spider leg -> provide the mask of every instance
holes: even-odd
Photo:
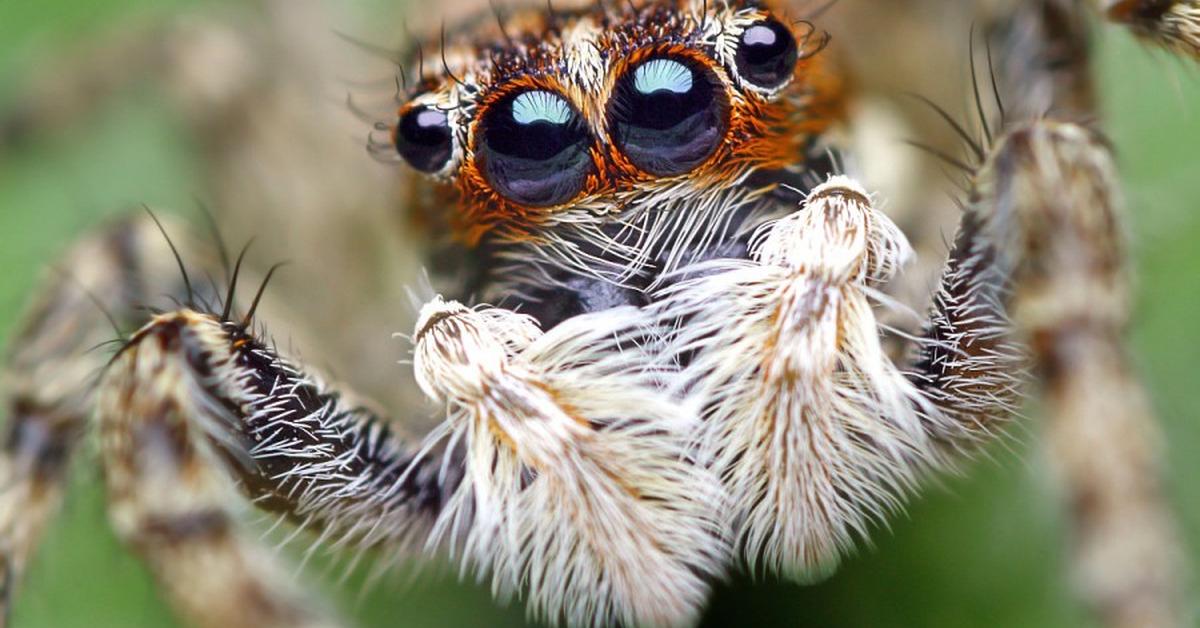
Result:
[[[688,268],[689,278],[666,290],[655,308],[676,325],[669,348],[686,363],[687,392],[706,400],[700,441],[735,505],[731,519],[739,552],[747,564],[801,579],[822,574],[875,521],[894,508],[921,470],[946,462],[955,449],[970,449],[1000,429],[1019,402],[1031,363],[1043,383],[1051,415],[1048,426],[1075,537],[1074,558],[1083,595],[1108,626],[1176,625],[1179,615],[1179,548],[1160,484],[1155,426],[1122,344],[1128,306],[1119,228],[1117,179],[1107,144],[1095,133],[1078,125],[1047,120],[1005,130],[976,177],[962,226],[911,373],[903,374],[884,356],[868,298],[881,297],[873,288],[891,277],[907,250],[902,236],[856,184],[842,177],[815,188],[801,211],[767,227],[756,239],[750,260],[724,260]]]
[[[11,344],[4,369],[3,392],[7,418],[0,453],[0,565],[3,617],[7,617],[11,600],[42,533],[61,501],[68,466],[91,412],[95,382],[111,351],[103,351],[104,345],[117,342],[120,330],[145,314],[134,309],[133,304],[144,303],[154,296],[184,293],[168,247],[152,222],[144,219],[119,221],[74,247],[55,269]]]
[[[236,507],[246,496],[256,508],[312,530],[337,549],[432,550],[444,546],[461,553],[464,567],[491,573],[495,593],[527,595],[532,613],[585,624],[597,617],[634,624],[680,624],[694,620],[725,563],[726,542],[715,513],[723,511],[718,483],[687,454],[694,413],[667,396],[662,385],[672,372],[640,348],[654,333],[632,309],[577,319],[543,335],[530,318],[503,310],[473,310],[436,300],[424,309],[414,338],[416,378],[427,395],[448,408],[448,420],[421,444],[406,444],[374,413],[285,358],[254,328],[211,294],[196,295],[197,278],[184,282],[170,251],[161,251],[153,265],[174,273],[170,291],[190,295],[172,310],[152,315],[109,361],[78,362],[80,329],[88,339],[109,335],[103,311],[72,293],[73,302],[55,292],[52,305],[83,320],[50,318],[21,342],[21,365],[36,369],[20,381],[36,394],[67,396],[71,434],[84,432],[94,407],[112,522],[119,538],[146,562],[178,613],[195,624],[217,626],[324,625],[327,616],[296,591],[273,556],[244,535]],[[112,284],[139,284],[139,294],[160,285],[129,269],[147,264],[96,264],[109,241],[83,246],[74,264],[93,264],[98,278],[88,287],[105,295],[100,303],[119,323],[146,318]],[[28,492],[41,489],[35,474],[0,496],[11,503],[9,533],[22,547],[10,560],[23,563],[33,543],[19,533],[45,524],[39,512],[21,507]],[[55,379],[55,367],[102,372],[99,382]],[[15,453],[43,466],[58,462],[53,447]]]
[[[261,626],[328,625],[323,616],[295,591],[273,557],[239,532],[234,509],[238,488],[259,508],[312,528],[336,545],[405,547],[423,541],[429,523],[459,479],[456,465],[440,456],[421,456],[395,436],[385,421],[304,373],[237,322],[186,309],[157,316],[139,331],[111,362],[98,390],[96,402],[111,519],[119,537],[145,559],[181,615],[198,624],[216,626]]]
[[[1045,399],[1047,439],[1057,471],[1073,539],[1073,564],[1082,597],[1106,626],[1181,626],[1181,553],[1161,482],[1159,433],[1124,343],[1130,308],[1125,256],[1119,223],[1122,212],[1118,179],[1109,146],[1098,133],[1077,124],[1043,120],[1008,129],[976,175],[960,231],[920,349],[913,380],[967,437],[1000,422],[1016,399],[1022,352],[1013,340],[1028,343],[1028,356]]]
[[[1200,0],[1094,0],[1094,4],[1112,20],[1129,26],[1138,36],[1155,43],[1173,52],[1200,60]]]
[[[324,624],[324,617],[292,590],[273,557],[242,537],[234,515],[240,489],[259,509],[321,531],[323,541],[352,548],[384,545],[397,551],[423,541],[444,494],[452,489],[460,476],[453,458],[421,459],[378,416],[300,371],[249,330],[248,319],[228,320],[234,311],[215,313],[229,297],[200,277],[184,278],[182,258],[197,260],[200,247],[180,238],[178,252],[151,220],[126,220],[75,247],[63,263],[67,269],[48,288],[14,345],[5,378],[9,423],[0,461],[0,558],[4,560],[5,593],[10,596],[61,496],[68,459],[94,412],[100,428],[112,522],[120,537],[147,561],[181,615],[198,624],[230,626]],[[136,305],[164,295],[180,295],[174,312],[152,315]],[[123,344],[117,355],[88,348],[114,340]],[[113,337],[150,317],[150,321],[129,339]]]
[[[472,309],[435,299],[423,308],[414,332],[414,369],[422,391],[447,408],[447,420],[418,447],[405,447],[380,420],[308,376],[239,323],[187,309],[159,315],[137,333],[108,367],[96,399],[112,519],[119,536],[145,558],[183,616],[207,625],[291,625],[314,617],[281,582],[267,555],[237,535],[230,505],[236,484],[260,509],[276,512],[335,539],[334,545],[447,548],[463,558],[463,567],[490,574],[496,595],[523,594],[536,616],[578,624],[680,625],[694,621],[726,559],[724,532],[714,513],[723,511],[722,492],[708,470],[690,457],[688,447],[695,414],[665,393],[662,384],[673,372],[640,348],[654,333],[633,308],[574,318],[543,335],[528,316],[499,309]]]

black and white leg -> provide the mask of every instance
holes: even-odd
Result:
[[[414,369],[422,390],[446,408],[447,419],[417,450],[395,439],[383,422],[315,382],[247,330],[245,324],[191,309],[160,315],[140,330],[112,362],[100,387],[97,403],[114,524],[119,534],[145,557],[183,615],[214,625],[292,625],[312,618],[255,545],[238,536],[232,511],[234,483],[260,508],[281,513],[336,544],[389,549],[448,547],[468,567],[490,575],[497,595],[523,594],[536,616],[573,623],[684,624],[694,621],[726,559],[725,535],[714,515],[723,505],[716,481],[687,452],[696,416],[664,394],[662,382],[671,373],[639,349],[647,329],[634,309],[574,318],[543,335],[529,317],[498,309],[473,309],[436,298],[424,307],[414,335]]]
[[[200,304],[219,304],[221,296],[183,278],[171,247],[151,221],[128,220],[78,245],[64,261],[64,274],[51,284],[14,345],[7,372],[8,437],[0,461],[4,482],[0,495],[0,551],[5,563],[6,593],[10,593],[60,499],[68,457],[95,412],[100,431],[111,518],[120,538],[147,561],[181,615],[195,624],[215,626],[328,625],[325,614],[295,592],[271,555],[247,540],[237,521],[238,488],[261,508],[320,531],[322,540],[354,546],[408,546],[421,544],[438,510],[461,476],[454,464],[423,457],[393,434],[386,423],[290,364],[249,329],[249,322]],[[137,305],[173,293],[190,305],[153,316]],[[145,322],[109,361],[110,352],[88,351],[140,321]]]
[[[278,514],[318,535],[320,540],[349,550],[371,548],[399,551],[419,546],[462,475],[455,460],[421,452],[398,438],[385,421],[302,371],[239,323],[205,312],[186,309],[158,315],[139,331],[111,362],[99,387],[96,401],[111,520],[119,536],[147,562],[180,614],[198,624],[217,626],[261,626],[328,625],[322,610],[299,595],[273,557],[244,534],[236,518],[239,489],[258,509]]]

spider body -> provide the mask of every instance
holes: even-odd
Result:
[[[427,255],[433,288],[412,325],[412,375],[438,426],[416,438],[344,386],[329,384],[266,339],[275,312],[257,313],[273,266],[246,308],[237,301],[254,271],[215,248],[154,220],[124,220],[72,250],[64,266],[87,271],[49,284],[9,362],[10,438],[0,468],[9,480],[0,496],[0,555],[10,576],[19,575],[57,498],[63,461],[92,419],[98,424],[113,527],[146,562],[181,615],[205,626],[331,625],[335,622],[279,575],[278,561],[246,536],[231,504],[242,498],[338,548],[389,555],[446,554],[504,599],[517,595],[537,619],[575,625],[688,625],[696,622],[714,584],[734,571],[765,572],[803,583],[825,575],[928,476],[1003,430],[1031,371],[1041,374],[1057,434],[1078,433],[1089,415],[1137,442],[1154,426],[1120,349],[1126,311],[1119,223],[1121,200],[1109,148],[1101,133],[1076,121],[1091,101],[1078,27],[1083,4],[1014,5],[992,29],[1000,62],[972,82],[978,135],[935,107],[966,154],[962,159],[917,142],[966,178],[959,231],[926,316],[908,336],[888,330],[891,282],[914,254],[908,239],[857,175],[849,140],[854,79],[819,26],[759,2],[647,1],[499,12],[424,42],[399,67],[398,104],[375,125],[368,149],[385,161],[404,162],[409,201],[404,225]],[[1065,488],[1083,507],[1073,513],[1085,600],[1109,625],[1169,625],[1179,620],[1173,538],[1150,447],[1107,449],[1112,468],[1095,475],[1077,449],[1063,448]],[[1099,6],[1186,51],[1188,1],[1168,7]],[[111,336],[110,322],[122,337],[112,359],[80,358],[81,349]],[[1110,394],[1101,404],[1084,393],[1083,374]],[[140,304],[165,292],[177,301],[147,314]],[[1136,524],[1141,533],[1112,539],[1094,532]]]

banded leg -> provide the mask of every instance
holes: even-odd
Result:
[[[424,540],[429,525],[460,478],[455,466],[437,456],[420,457],[401,442],[380,419],[312,379],[238,324],[207,313],[184,310],[158,316],[140,330],[109,366],[98,393],[97,410],[110,503],[110,516],[118,535],[146,560],[178,611],[195,624],[210,626],[274,626],[329,625],[321,612],[299,596],[272,557],[239,532],[235,508],[238,487],[262,509],[276,513],[319,533],[322,541],[353,548],[381,546],[398,551]]]
[[[640,350],[651,331],[633,308],[574,318],[543,335],[529,317],[498,309],[475,310],[436,299],[424,308],[415,331],[414,369],[424,392],[447,407],[448,419],[415,454],[394,437],[382,422],[308,377],[246,331],[245,325],[188,310],[161,315],[137,333],[108,369],[97,401],[114,526],[147,560],[181,612],[198,624],[218,626],[294,625],[319,622],[276,577],[267,557],[236,535],[228,471],[259,508],[274,511],[317,531],[333,545],[401,549],[423,542],[426,550],[446,545],[482,575],[490,572],[496,595],[524,594],[534,615],[575,624],[685,625],[694,621],[726,559],[725,535],[715,515],[725,509],[717,482],[687,451],[695,415],[662,392],[671,371]]]
[[[1009,337],[1028,343],[1031,361],[1046,399],[1046,430],[1053,463],[1057,466],[1073,540],[1073,566],[1082,597],[1106,626],[1182,626],[1180,553],[1170,509],[1163,496],[1157,428],[1123,343],[1130,305],[1119,222],[1121,205],[1117,176],[1108,146],[1098,134],[1078,125],[1045,120],[1014,128],[1003,135],[976,176],[964,220],[920,353],[916,381],[929,398],[970,432],[972,423],[985,427],[1000,419],[1015,397],[1013,371],[1022,359]]]
[[[111,351],[104,351],[103,343],[117,340],[113,326],[126,327],[143,313],[135,311],[133,305],[164,294],[184,294],[169,248],[152,222],[144,219],[117,222],[75,247],[63,258],[11,343],[3,379],[4,406],[7,414],[0,460],[0,563],[3,580],[2,617],[7,618],[14,592],[42,534],[61,501],[68,465],[91,412],[95,383]]]
[[[106,366],[108,352],[87,350],[115,337],[112,325],[124,328],[147,315],[137,304],[174,294],[199,303],[220,303],[216,288],[198,280],[186,288],[169,245],[151,220],[128,220],[77,246],[63,263],[70,272],[51,285],[16,342],[5,381],[10,420],[0,471],[5,474],[0,500],[0,545],[10,592],[60,498],[67,459],[98,403],[113,523],[122,539],[136,549],[149,563],[183,615],[199,625],[290,625],[321,620],[275,576],[274,559],[238,536],[233,507],[240,502],[235,485],[263,508],[323,533],[322,540],[358,547],[386,545],[398,548],[420,538],[439,507],[443,481],[452,488],[458,477],[450,464],[433,478],[379,418],[323,388],[246,332],[243,325],[223,322],[216,315],[183,311],[156,317],[125,344],[117,358]],[[181,246],[187,260],[197,260],[196,245]]]
[[[145,557],[183,615],[202,625],[233,626],[320,624],[320,619],[280,582],[268,558],[235,533],[231,476],[256,504],[317,530],[332,544],[399,549],[424,541],[428,550],[444,544],[463,555],[464,567],[490,574],[496,595],[525,594],[534,615],[575,624],[684,625],[693,622],[726,558],[724,533],[715,515],[725,509],[717,482],[687,454],[694,415],[662,391],[672,372],[640,349],[652,332],[632,308],[572,319],[543,335],[529,317],[498,309],[474,310],[438,299],[424,307],[415,332],[414,368],[423,391],[448,409],[448,420],[413,454],[378,419],[312,380],[236,323],[189,310],[160,315],[139,331],[106,371],[97,402],[114,525],[121,536]]]
[[[426,393],[450,407],[450,421],[417,451],[396,438],[381,419],[307,375],[248,330],[248,322],[189,308],[158,315],[131,337],[106,368],[97,390],[85,398],[96,407],[113,524],[120,538],[147,562],[178,612],[194,624],[216,626],[324,625],[329,620],[288,585],[273,557],[245,538],[238,525],[239,488],[258,507],[319,533],[320,540],[342,548],[400,551],[413,546],[462,548],[466,566],[491,573],[497,594],[527,592],[532,611],[551,619],[587,623],[597,617],[640,624],[673,625],[692,621],[725,562],[724,536],[713,514],[722,510],[717,484],[687,456],[688,412],[662,394],[661,380],[670,374],[637,349],[647,333],[633,312],[619,312],[562,325],[543,337],[528,318],[499,310],[478,312],[436,303],[427,308],[417,334],[417,374]]]
[[[1162,493],[1158,428],[1124,345],[1129,307],[1126,261],[1120,229],[1124,208],[1109,146],[1098,134],[1074,125],[1046,121],[1009,130],[994,147],[974,178],[974,190],[942,292],[935,315],[931,335],[945,339],[956,333],[957,351],[939,356],[961,367],[984,364],[971,357],[990,350],[1011,365],[1013,354],[968,329],[963,316],[957,325],[939,325],[937,319],[953,308],[971,304],[967,291],[996,295],[990,305],[974,299],[974,314],[1011,327],[1014,338],[1029,344],[1031,362],[1046,403],[1045,443],[1052,465],[1056,467],[1073,548],[1070,562],[1081,596],[1100,621],[1109,626],[1168,626],[1185,624],[1181,597],[1187,570],[1174,525],[1173,514]],[[1033,119],[1046,110],[1059,120],[1087,119],[1094,110],[1083,5],[1051,1],[1042,16],[1030,15],[1030,4],[1019,7],[1028,31],[1038,32],[1031,42],[1009,37],[1004,48],[1006,93],[1014,96],[1015,119]],[[1183,54],[1196,54],[1197,6],[1192,0],[1097,2],[1111,17]],[[972,392],[1011,398],[1004,378],[967,375],[939,368],[935,377],[945,376]],[[972,266],[990,264],[989,277],[972,278]],[[1028,97],[1039,92],[1049,98],[1038,110]],[[979,413],[976,419],[991,422],[999,415]],[[928,345],[925,357],[942,352]]]

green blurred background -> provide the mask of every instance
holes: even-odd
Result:
[[[736,583],[719,590],[708,616],[711,624],[844,626],[1087,626],[1065,583],[1060,524],[1030,424],[1011,448],[995,447],[992,457],[928,490],[874,539],[876,545],[851,558],[833,578],[816,586]],[[1196,370],[1200,343],[1200,72],[1140,46],[1118,30],[1102,30],[1098,43],[1107,128],[1117,147],[1127,183],[1139,278],[1134,346],[1167,434],[1171,489],[1190,547],[1200,547],[1200,423]],[[136,93],[110,104],[88,124],[0,159],[0,332],[7,336],[41,272],[70,241],[103,216],[141,202],[157,207],[193,207],[196,162],[182,129],[169,111],[147,95]],[[75,482],[63,515],[49,533],[15,607],[15,627],[161,626],[173,623],[140,565],[119,547],[106,527],[95,461],[76,465]],[[8,102],[41,56],[144,9],[173,10],[201,3],[189,0],[0,0],[0,103]],[[522,610],[495,606],[484,588],[456,584],[451,576],[425,575],[413,579],[399,575],[366,590],[358,576],[336,589],[343,608],[365,625],[461,626],[520,625]]]

